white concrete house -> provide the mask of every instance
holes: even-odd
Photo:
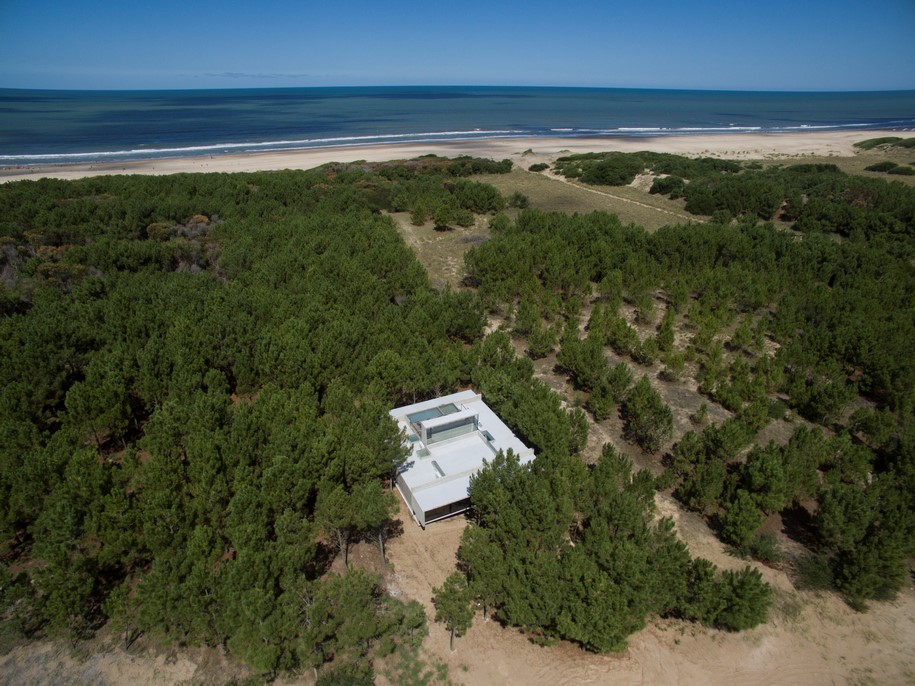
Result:
[[[429,523],[467,510],[470,505],[468,490],[470,477],[482,468],[484,460],[492,461],[497,452],[512,450],[524,465],[534,459],[533,450],[524,445],[483,401],[480,395],[471,390],[461,392],[394,409],[389,413],[403,431],[410,453],[397,475],[396,486],[418,524],[423,528]]]

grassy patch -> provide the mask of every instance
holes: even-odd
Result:
[[[464,254],[473,246],[487,240],[490,234],[488,227],[489,217],[477,217],[473,227],[442,231],[436,230],[434,222],[427,222],[420,226],[412,225],[409,213],[394,213],[390,215],[404,240],[415,252],[418,260],[427,271],[431,284],[438,289],[450,284],[453,289],[459,289],[464,273]]]
[[[780,590],[775,592],[773,606],[773,614],[786,624],[796,625],[802,618],[804,606],[803,602],[793,593],[789,593]]]
[[[688,214],[683,210],[682,201],[675,201],[629,186],[593,188],[581,184],[562,181],[540,174],[530,173],[516,166],[509,174],[479,176],[478,180],[493,185],[506,197],[516,192],[526,195],[530,200],[530,207],[541,211],[584,214],[596,211],[606,211],[617,215],[624,224],[634,223],[652,231],[666,225],[702,221],[701,217]]]
[[[835,581],[830,557],[822,553],[810,553],[797,560],[794,566],[795,585],[799,588],[804,590],[835,591]]]

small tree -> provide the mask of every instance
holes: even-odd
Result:
[[[137,625],[138,607],[135,597],[131,596],[130,582],[125,582],[115,588],[104,602],[101,609],[111,620],[108,626],[123,632],[124,650],[128,650],[142,632]]]
[[[101,451],[103,431],[107,430],[111,436],[120,436],[125,450],[127,445],[123,440],[123,435],[127,428],[131,414],[127,384],[116,357],[110,356],[104,358],[100,355],[88,367],[85,380],[74,383],[67,394],[65,402],[70,422],[76,427],[85,430],[93,436],[97,448]]]
[[[465,576],[458,572],[453,572],[445,581],[442,587],[433,589],[434,593],[433,602],[436,609],[435,621],[443,623],[450,633],[450,649],[454,652],[454,642],[455,636],[462,637],[471,626],[473,615],[473,611],[470,601],[470,591]]]
[[[441,204],[436,207],[433,212],[433,221],[437,230],[449,230],[452,228],[448,225],[454,220],[454,215],[450,208],[446,204]]]
[[[738,546],[744,546],[749,543],[754,533],[764,521],[764,516],[760,511],[753,498],[747,491],[740,489],[721,518],[721,527],[722,537],[728,542]]]
[[[684,355],[677,353],[667,353],[664,359],[665,363],[665,367],[662,371],[661,376],[665,381],[676,381],[680,379],[684,371],[685,365]]]
[[[509,195],[508,202],[509,207],[512,207],[521,209],[525,209],[529,207],[530,203],[529,197],[517,191]]]
[[[612,397],[609,384],[605,381],[601,381],[594,387],[586,405],[587,409],[591,411],[596,421],[600,421],[605,419],[611,415],[616,405]]]
[[[780,448],[771,445],[765,448],[755,447],[748,456],[742,472],[743,482],[746,488],[752,496],[759,508],[769,514],[782,510],[790,501],[789,493],[792,485],[787,483],[784,472],[782,452]]]
[[[699,621],[705,624],[712,625],[724,606],[724,600],[721,596],[719,583],[716,578],[716,568],[714,564],[703,558],[696,558],[691,562],[687,578],[687,589],[680,613],[685,618]]]
[[[503,601],[503,582],[508,573],[504,549],[493,538],[490,529],[474,526],[465,529],[458,553],[462,568],[466,570],[470,578],[469,584],[471,596],[479,601],[482,607],[484,622],[488,620],[488,611]]]
[[[626,362],[620,362],[611,368],[606,378],[609,393],[614,402],[619,403],[624,399],[633,380],[633,375],[631,370]]]
[[[637,384],[632,388],[622,406],[622,415],[625,422],[625,434],[628,439],[638,444],[645,452],[655,452],[671,437],[673,429],[673,417],[672,412],[652,386],[644,375]]]
[[[724,571],[721,577],[721,596],[724,601],[724,608],[716,615],[715,623],[718,627],[734,631],[740,631],[752,628],[765,621],[771,601],[772,593],[771,587],[763,581],[760,572],[747,566],[741,571]]]
[[[427,215],[427,211],[425,207],[426,206],[418,205],[414,207],[411,213],[411,223],[416,226],[421,226],[425,223]]]
[[[661,322],[658,328],[658,332],[656,336],[656,340],[658,345],[658,349],[662,352],[668,353],[672,351],[675,339],[674,332],[674,322],[676,314],[674,308],[668,308],[665,312]]]
[[[533,359],[540,359],[551,353],[556,343],[556,334],[553,328],[544,326],[537,320],[528,336],[528,354]]]

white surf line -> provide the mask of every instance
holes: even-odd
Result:
[[[560,176],[551,174],[544,174],[544,177],[567,184],[585,191],[600,195],[632,204],[655,211],[670,215],[679,219],[690,221],[697,223],[704,223],[706,220],[690,215],[682,214],[654,206],[607,192],[587,187]]]

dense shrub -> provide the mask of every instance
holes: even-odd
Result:
[[[893,145],[899,143],[904,140],[900,137],[892,136],[887,136],[856,142],[853,147],[865,150],[870,150],[881,145]]]
[[[585,649],[604,652],[624,650],[628,636],[644,626],[647,613],[689,618],[732,630],[747,628],[765,619],[770,599],[769,587],[752,571],[718,573],[714,565],[700,558],[693,560],[685,546],[675,538],[672,520],[653,518],[654,480],[646,470],[633,473],[632,462],[607,444],[597,463],[590,468],[562,456],[538,457],[532,466],[521,466],[515,456],[498,454],[470,483],[474,523],[464,531],[458,555],[474,597],[504,623],[522,627],[539,641],[562,639],[575,641]]]
[[[465,348],[482,334],[483,311],[475,293],[432,290],[422,268],[378,203],[406,203],[418,220],[459,208],[445,181],[469,204],[495,202],[496,190],[444,175],[438,158],[367,170],[338,164],[319,172],[95,178],[72,183],[30,182],[0,185],[0,241],[5,259],[31,256],[15,277],[15,306],[0,319],[0,434],[10,439],[0,442],[0,532],[15,545],[15,576],[0,565],[0,636],[45,633],[82,640],[107,621],[129,643],[144,631],[174,643],[220,645],[265,675],[351,662],[365,663],[411,641],[426,621],[420,608],[388,596],[377,577],[359,570],[328,573],[334,553],[345,559],[350,542],[365,537],[383,544],[395,497],[385,486],[404,457],[397,429],[386,417],[390,407],[470,382]],[[554,424],[520,402],[520,425],[547,446],[554,435],[570,450],[585,438],[557,401]],[[527,385],[500,384],[503,394],[543,401]],[[366,674],[322,675],[327,684],[372,679]]]
[[[591,184],[618,186],[631,183],[644,167],[639,159],[623,155],[615,156],[587,165],[583,169],[581,178],[583,182]]]
[[[672,199],[682,197],[685,185],[685,181],[681,178],[677,176],[658,177],[653,183],[649,192],[652,194],[658,194],[667,195]]]
[[[600,214],[571,217],[527,211],[466,255],[467,268],[485,301],[508,307],[524,299],[539,303],[541,317],[561,329],[568,317],[577,343],[581,302],[594,303],[586,334],[617,354],[647,360],[669,346],[688,368],[697,365],[700,391],[723,407],[695,418],[702,425],[728,407],[736,415],[717,426],[714,421],[699,435],[689,431],[671,452],[669,469],[675,494],[687,506],[728,523],[728,537],[749,546],[761,516],[817,499],[819,507],[809,532],[841,591],[856,604],[894,592],[915,538],[915,512],[905,494],[914,490],[910,431],[915,384],[913,293],[915,276],[912,266],[915,190],[902,183],[844,174],[831,164],[802,164],[784,168],[756,166],[717,172],[698,163],[638,153],[642,167],[686,179],[687,208],[739,217],[735,223],[664,227],[653,233],[620,225],[616,218]],[[637,318],[652,319],[646,306],[663,296],[694,342],[682,353],[662,321],[656,336],[640,334],[619,311],[621,301],[638,308]],[[829,440],[817,431],[799,430],[785,447],[764,446],[746,456],[745,450],[773,417],[793,421],[798,413],[839,433]],[[569,365],[587,398],[586,406],[598,419],[610,415],[617,401],[606,370],[589,381],[587,365]],[[852,421],[855,442],[846,434],[847,412],[862,391],[882,414],[872,420],[859,413]],[[575,155],[557,161],[558,171],[584,170],[609,158],[604,154]],[[755,220],[764,215],[795,222],[793,235]],[[630,405],[621,408],[629,440],[639,440]],[[642,349],[642,339],[657,343],[657,351]],[[734,331],[725,349],[721,331]],[[777,342],[775,354],[765,351]]]
[[[897,163],[890,161],[882,161],[865,167],[865,171],[882,172],[888,172],[898,166]]]

